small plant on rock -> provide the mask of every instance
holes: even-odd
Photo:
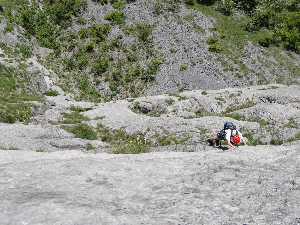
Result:
[[[188,67],[185,65],[181,65],[180,70],[181,71],[183,71],[187,69]]]

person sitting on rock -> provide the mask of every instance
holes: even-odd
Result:
[[[210,146],[213,146],[213,141],[216,141],[216,146],[219,146],[220,140],[227,141],[229,146],[235,148],[234,144],[236,144],[240,142],[241,139],[245,145],[247,145],[245,140],[243,137],[241,132],[240,132],[236,129],[223,129],[216,135],[218,136],[211,137],[213,138],[206,140],[208,141]],[[231,136],[234,139],[232,140],[231,141]]]

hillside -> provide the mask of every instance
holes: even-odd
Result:
[[[299,224],[299,203],[300,81],[300,29],[300,2],[295,0],[260,1],[256,0],[41,0],[0,0],[0,200],[0,224]],[[221,130],[225,121],[233,121],[246,139],[247,145],[237,144],[237,148],[230,148],[224,141],[220,147],[208,146],[206,140]]]

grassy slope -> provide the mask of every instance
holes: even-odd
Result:
[[[73,17],[68,17],[69,23],[60,23],[55,16],[57,12],[50,11],[55,5],[49,5],[48,12],[46,5],[49,1],[44,0],[44,13],[51,16],[48,22],[52,26],[36,25],[35,29],[42,28],[53,35],[44,36],[40,33],[30,30],[32,27],[27,26],[25,34],[30,38],[35,37],[40,46],[53,47],[55,51],[44,58],[42,57],[40,62],[49,68],[53,69],[60,78],[59,85],[66,91],[74,93],[77,100],[104,101],[111,100],[117,93],[122,98],[139,96],[145,84],[153,82],[151,75],[156,73],[158,69],[159,58],[151,43],[151,24],[139,24],[129,27],[124,22],[124,16],[121,12],[126,1],[114,1],[114,12],[120,12],[113,14],[107,13],[107,29],[103,28],[103,23],[93,15],[87,18],[81,16],[84,11],[84,7],[74,11],[68,11]],[[245,30],[243,25],[249,19],[245,14],[240,17],[234,16],[226,16],[214,10],[214,5],[207,6],[196,4],[191,8],[202,11],[205,15],[217,18],[215,29],[215,49],[223,49],[216,56],[223,66],[223,71],[231,71],[235,77],[249,79],[249,84],[264,84],[269,82],[264,75],[265,67],[275,66],[277,69],[270,68],[270,73],[275,74],[277,83],[293,83],[300,74],[300,68],[292,62],[300,58],[297,54],[275,47],[264,48],[263,54],[276,58],[273,62],[257,59],[254,66],[250,68],[244,63],[244,59],[250,58],[249,54],[242,49],[251,41],[257,49],[261,48],[256,44],[260,37],[264,36],[268,31],[262,30],[251,32]],[[32,8],[22,7],[29,4],[29,0],[2,0],[3,9],[2,16],[8,19],[6,32],[14,32],[7,29],[12,26],[17,27],[25,24],[23,15],[34,15],[31,22],[44,22],[35,13],[40,7],[36,4],[31,5]],[[2,96],[10,96],[6,102],[17,102],[21,100],[37,100],[42,101],[42,95],[25,95],[24,83],[31,83],[25,68],[21,68],[23,80],[19,78],[15,69],[10,68],[12,76],[8,77],[6,72],[1,73],[1,79],[9,83],[10,89],[1,89]],[[8,48],[6,55],[17,58],[20,62],[31,56],[31,49],[22,49],[18,46],[1,46],[2,49]],[[107,36],[113,26],[119,26],[125,35],[133,38],[134,42],[130,45],[123,42],[121,36],[108,40]],[[23,119],[11,111],[2,116],[2,121],[14,121]],[[97,87],[105,81],[111,90],[100,94]],[[79,31],[65,31],[72,23],[80,27]],[[291,74],[289,78],[282,77],[282,65]],[[96,6],[102,9],[111,3],[106,2],[103,6],[99,1]],[[9,109],[8,105],[1,99],[4,108]],[[13,110],[19,112],[28,111],[28,106],[23,110]],[[21,88],[20,95],[16,94],[17,88]],[[14,119],[7,119],[10,114]],[[44,39],[49,41],[44,42],[38,41]],[[15,93],[11,97],[9,93]],[[52,30],[58,29],[56,33]],[[9,69],[2,67],[5,71]],[[254,75],[258,78],[253,79]],[[142,64],[147,66],[139,66]]]

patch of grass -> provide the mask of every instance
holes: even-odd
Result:
[[[184,18],[186,21],[191,22],[196,16],[196,14],[192,13],[189,14],[184,17]]]
[[[177,52],[179,50],[175,49],[169,49],[170,52],[173,53]]]
[[[97,134],[96,132],[92,130],[93,129],[86,124],[81,124],[83,123],[72,126],[69,126],[63,125],[60,127],[68,132],[75,134],[75,137],[78,138],[86,139],[91,140],[97,140]]]
[[[116,146],[113,152],[111,153],[116,154],[135,154],[148,153],[149,151],[146,145],[144,144],[139,140],[133,140],[135,141],[130,141],[130,143],[125,144]]]
[[[165,100],[165,102],[169,105],[171,105],[176,101],[172,99],[167,99],[169,100]]]
[[[91,150],[96,149],[92,144],[88,143],[87,143],[85,147],[87,151]]]
[[[88,108],[83,108],[79,106],[70,105],[70,110],[72,111],[79,112],[77,113],[88,111],[94,109],[90,107]]]
[[[37,149],[36,152],[47,152],[45,148],[41,148],[41,147]]]
[[[18,148],[13,147],[7,148],[0,146],[0,149],[3,150],[21,150]]]
[[[84,116],[78,112],[76,111],[70,114],[64,113],[61,114],[63,114],[66,119],[67,117],[67,119],[60,122],[60,123],[65,124],[74,124],[81,123],[83,121],[87,121],[91,120],[91,119],[85,116]]]
[[[209,94],[205,91],[207,90],[205,90],[200,93],[203,95],[207,95]]]
[[[282,145],[283,143],[284,142],[280,139],[272,139],[270,142],[271,145]]]
[[[222,98],[215,98],[215,99],[220,101],[224,101],[224,99]]]
[[[48,96],[58,96],[59,94],[56,90],[48,89],[50,90],[46,91],[45,95]]]
[[[243,104],[239,106],[228,108],[227,108],[225,113],[230,113],[241,109],[248,108],[252,107],[256,105],[257,104],[251,101],[247,101],[249,102]]]
[[[164,136],[162,137],[158,137],[157,139],[158,143],[160,146],[164,146],[177,144],[180,142],[174,137]]]

